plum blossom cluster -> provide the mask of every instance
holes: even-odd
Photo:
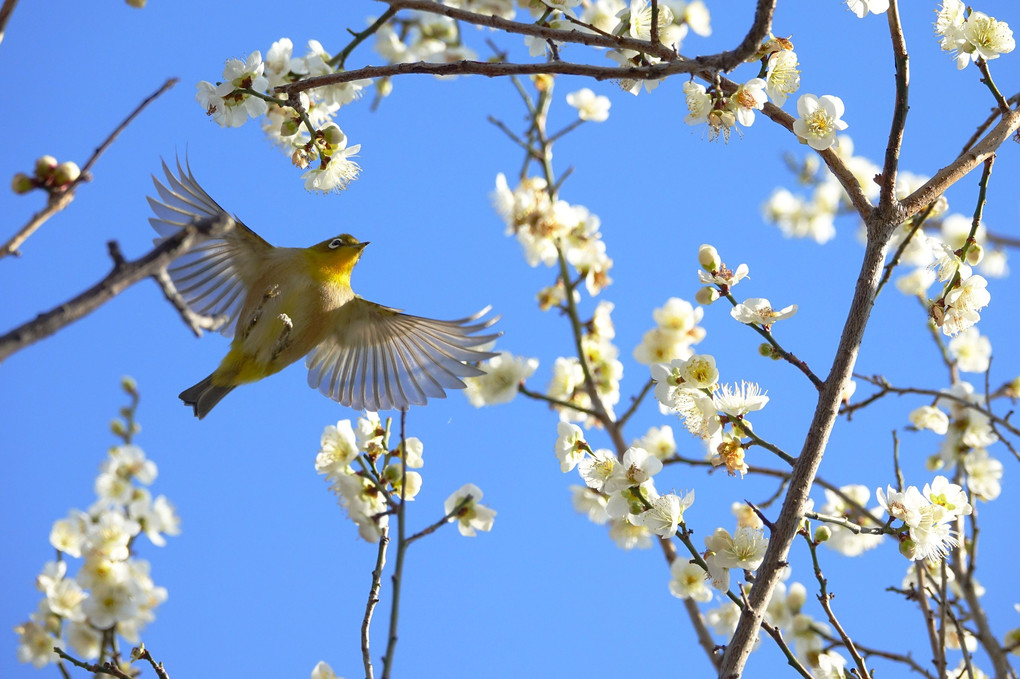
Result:
[[[688,112],[684,120],[689,125],[707,124],[709,131],[709,139],[714,140],[721,137],[727,141],[733,129],[738,123],[744,127],[750,127],[755,119],[755,112],[761,110],[769,99],[778,106],[782,106],[788,97],[800,87],[799,63],[791,41],[783,38],[772,38],[761,46],[753,60],[761,62],[762,74],[741,84],[732,92],[728,93],[715,85],[706,86],[690,81],[684,84],[684,90]]]
[[[478,365],[485,375],[465,379],[466,388],[464,392],[470,403],[476,407],[506,403],[512,400],[519,391],[519,386],[534,373],[538,366],[538,359],[516,356],[508,352],[504,351]]]
[[[980,275],[972,273],[971,267],[961,261],[962,250],[954,250],[944,243],[935,243],[935,248],[940,256],[930,265],[939,281],[946,283],[941,296],[930,303],[929,314],[945,335],[954,336],[976,324],[980,319],[980,310],[990,303],[990,294],[987,289],[987,279]]]
[[[612,282],[608,274],[613,263],[606,253],[606,247],[601,235],[599,218],[582,205],[572,205],[555,197],[545,179],[537,177],[524,178],[515,190],[510,190],[505,174],[499,173],[492,201],[505,223],[507,235],[515,235],[522,247],[526,261],[533,267],[543,264],[548,267],[557,265],[561,256],[572,266],[583,281],[588,293],[594,296]]]
[[[713,357],[709,355],[693,355],[687,359],[675,359],[667,363],[653,364],[650,369],[655,386],[654,394],[662,412],[677,414],[691,434],[704,440],[708,448],[709,459],[714,466],[724,466],[730,475],[745,475],[748,469],[745,459],[745,445],[742,439],[753,430],[745,415],[763,408],[770,399],[756,383],[718,384],[719,374]]]
[[[562,472],[568,473],[576,469],[585,485],[571,487],[575,508],[599,526],[608,523],[610,536],[621,549],[648,548],[653,535],[665,538],[673,536],[683,521],[684,513],[694,502],[694,491],[685,494],[669,493],[661,496],[655,486],[653,477],[663,469],[662,450],[676,450],[669,445],[650,451],[635,444],[626,450],[621,460],[610,449],[592,449],[585,439],[582,428],[568,422],[559,422],[555,451]]]
[[[979,11],[970,11],[962,0],[943,0],[936,19],[935,32],[940,37],[942,49],[951,53],[956,61],[958,69],[964,69],[970,62],[987,61],[998,58],[1002,54],[1012,52],[1015,47],[1015,41],[1011,30],[1006,22],[1002,22]]]
[[[987,402],[982,394],[976,393],[972,385],[961,380],[945,391],[948,397],[937,399],[934,405],[920,407],[911,412],[909,418],[912,425],[919,430],[929,430],[943,436],[938,452],[927,459],[927,467],[931,470],[955,470],[962,464],[964,482],[973,498],[986,501],[995,500],[1001,494],[1002,463],[988,452],[988,448],[1000,439],[992,428],[989,418],[981,409],[987,408]]]
[[[342,420],[325,428],[320,439],[320,449],[315,460],[316,471],[324,476],[350,519],[358,526],[360,536],[368,542],[377,542],[388,526],[389,513],[403,495],[404,500],[413,500],[422,487],[421,473],[404,470],[399,449],[390,450],[388,446],[389,432],[376,413],[367,412],[352,426],[351,420]],[[417,469],[423,466],[423,443],[414,436],[406,439],[405,461],[408,469]]]
[[[619,350],[613,342],[615,331],[611,316],[614,304],[602,300],[596,307],[591,319],[583,325],[580,341],[584,363],[576,356],[559,357],[554,362],[552,375],[545,394],[552,402],[562,421],[580,421],[591,427],[596,422],[591,415],[593,404],[587,385],[585,366],[602,405],[610,415],[620,398],[620,381],[623,376],[623,365],[619,358]]]
[[[347,137],[332,119],[340,108],[360,98],[372,81],[359,80],[323,86],[298,94],[297,102],[276,96],[274,88],[303,79],[331,74],[337,71],[337,59],[326,52],[318,41],[309,40],[307,53],[302,57],[294,57],[292,40],[282,38],[271,45],[264,61],[260,51],[254,51],[244,59],[228,59],[223,72],[223,80],[215,84],[206,81],[198,82],[196,100],[208,114],[222,127],[240,127],[250,118],[263,118],[262,126],[268,137],[289,155],[294,165],[306,171],[303,177],[306,189],[326,193],[344,188],[359,175],[360,167],[352,159],[360,149],[360,145],[349,145]]]
[[[415,437],[407,437],[402,447],[389,448],[389,427],[381,421],[376,413],[367,412],[352,425],[351,420],[343,420],[324,428],[315,462],[316,471],[323,475],[349,517],[358,527],[359,535],[368,542],[377,542],[388,531],[389,517],[401,500],[413,501],[422,487],[422,476],[419,472],[405,470],[404,462],[409,470],[423,468],[423,443]],[[486,531],[491,529],[495,512],[478,503],[483,493],[475,486],[468,484],[447,498],[445,509],[450,521],[457,520],[461,534],[473,536],[476,529]]]
[[[910,486],[901,492],[889,487],[884,491],[880,488],[875,491],[878,500],[889,516],[903,522],[900,527],[900,553],[910,560],[940,560],[959,544],[959,534],[952,528],[957,518],[971,514],[973,510],[964,489],[940,475],[920,490],[915,486]]]
[[[149,562],[136,556],[137,540],[143,533],[152,545],[165,546],[165,536],[179,534],[180,521],[172,505],[163,494],[153,498],[148,488],[158,476],[157,465],[138,447],[128,442],[138,428],[133,419],[133,405],[127,421],[115,420],[112,429],[126,442],[110,449],[95,481],[96,501],[87,511],[72,509],[67,517],[54,522],[49,543],[58,551],[58,560],[47,562],[35,582],[42,595],[37,610],[14,630],[19,636],[18,659],[39,668],[58,661],[54,646],[71,649],[80,659],[106,661],[114,658],[116,636],[138,645],[143,628],[155,619],[156,608],[167,599],[167,590],[153,583]],[[124,387],[134,397],[135,384],[125,377]],[[71,572],[78,559],[83,560],[75,572]]]
[[[701,342],[706,336],[706,330],[699,325],[704,315],[704,309],[693,305],[685,300],[674,297],[667,300],[663,306],[652,311],[656,326],[645,333],[640,344],[634,349],[633,356],[636,361],[644,365],[668,362],[675,359],[686,359],[693,355],[692,346]]]
[[[590,25],[593,29],[605,31],[614,35],[647,41],[652,41],[652,28],[654,20],[656,37],[661,44],[679,50],[684,39],[691,32],[703,37],[711,35],[711,22],[709,10],[701,0],[662,0],[654,10],[650,0],[630,0],[628,4],[618,0],[600,0],[589,4],[581,16],[581,21]],[[609,51],[606,55],[622,67],[650,65],[660,63],[661,59],[648,54],[625,49]],[[659,84],[658,80],[636,80],[624,79],[618,83],[623,90],[636,95],[643,89],[650,92]],[[565,3],[547,3],[551,5],[562,4],[581,4],[569,0]]]
[[[374,49],[388,64],[395,64],[416,62],[447,63],[463,60],[476,60],[477,54],[462,43],[460,27],[453,19],[430,12],[412,11],[403,14],[397,21],[384,24],[376,33]],[[483,3],[472,0],[446,3],[470,11],[479,11],[506,19],[512,19],[515,13],[512,2],[505,0],[487,0]],[[384,96],[390,92],[391,84],[389,78],[379,82],[379,93]]]

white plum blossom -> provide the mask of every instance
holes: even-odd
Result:
[[[800,83],[800,72],[797,68],[798,64],[797,55],[792,50],[780,49],[769,56],[767,63],[766,82],[765,88],[768,96],[776,106],[782,107],[785,103],[788,96],[799,89]]]
[[[719,567],[727,569],[738,568],[745,570],[756,570],[761,564],[769,541],[765,536],[763,530],[749,527],[739,527],[732,536],[726,529],[719,527],[712,535],[705,538],[705,544],[708,550],[714,553],[714,560]]]
[[[751,126],[755,118],[755,111],[762,109],[767,100],[766,89],[766,82],[760,78],[753,78],[738,87],[734,94],[729,97],[728,102],[736,116],[736,121],[745,127]]]
[[[774,310],[768,299],[762,298],[750,298],[737,305],[730,310],[730,315],[739,322],[746,324],[757,324],[767,331],[777,321],[792,317],[796,312],[798,308],[796,304],[785,307],[779,310]]]
[[[794,122],[793,132],[816,151],[822,151],[834,146],[837,142],[836,133],[844,130],[848,127],[847,123],[841,119],[845,109],[841,99],[832,95],[825,95],[818,97],[812,94],[804,94],[798,100],[797,109],[800,117]]]
[[[555,443],[556,456],[559,461],[561,471],[565,473],[571,471],[584,459],[589,447],[584,438],[583,431],[577,425],[560,421],[557,427],[558,438]]]
[[[487,374],[465,379],[466,386],[465,394],[471,404],[477,407],[506,403],[512,400],[518,392],[519,385],[533,374],[539,363],[538,359],[516,356],[504,351],[480,364],[480,368]]]
[[[663,468],[662,461],[644,449],[635,447],[626,449],[622,459],[622,463],[616,466],[614,473],[605,483],[604,492],[613,493],[634,486],[638,486],[649,480]]]
[[[988,338],[984,336],[973,326],[960,332],[948,342],[947,348],[950,356],[955,360],[958,368],[961,372],[983,373],[988,369],[992,352],[991,344]]]
[[[360,172],[360,166],[351,159],[360,151],[362,145],[347,146],[348,138],[336,125],[329,124],[323,129],[327,140],[321,153],[323,161],[318,166],[308,170],[302,177],[305,181],[305,190],[327,193],[346,189],[349,183],[357,178]]]
[[[870,491],[865,485],[853,484],[840,487],[840,495],[828,489],[825,490],[826,503],[817,511],[821,514],[829,516],[840,516],[860,525],[871,526],[880,526],[883,522],[878,518],[879,508],[866,509],[867,515],[862,517],[855,507],[865,507],[870,497]],[[883,536],[866,533],[857,534],[842,526],[835,524],[826,524],[831,532],[831,536],[824,544],[829,548],[846,556],[854,557],[878,546]],[[855,506],[845,502],[844,497],[853,501]]]
[[[461,535],[474,538],[476,531],[491,531],[496,513],[492,508],[479,504],[482,497],[482,492],[476,485],[468,483],[463,486],[448,497],[444,504],[444,512],[450,516],[449,521],[456,521]],[[457,508],[461,502],[465,502],[458,510]]]
[[[597,491],[602,491],[608,478],[613,477],[619,462],[614,453],[607,449],[597,449],[579,462],[578,469],[580,475],[588,487]]]
[[[748,413],[762,409],[769,401],[768,397],[758,384],[741,381],[740,386],[725,384],[713,394],[712,398],[716,408],[722,412],[733,418],[739,418]]]
[[[945,309],[933,307],[936,323],[941,326],[944,335],[953,336],[977,323],[980,319],[979,311],[990,303],[990,294],[987,290],[987,280],[979,275],[971,275],[963,280],[944,296]]]
[[[580,513],[586,514],[589,520],[598,525],[602,525],[608,522],[610,518],[606,510],[607,501],[605,496],[592,488],[576,485],[570,486],[573,507]]]
[[[942,435],[946,434],[949,424],[949,418],[943,411],[933,406],[928,405],[919,407],[910,413],[909,418],[912,425],[920,430],[930,430],[937,434]]]
[[[661,427],[650,427],[644,436],[634,441],[633,446],[642,448],[650,452],[661,460],[667,459],[677,452],[676,444],[672,428],[668,424]]]
[[[320,441],[320,450],[315,460],[316,471],[321,474],[335,474],[340,473],[357,457],[360,452],[356,438],[350,420],[341,420],[335,425],[328,425],[323,431]]]
[[[885,13],[889,7],[889,0],[846,0],[847,7],[856,14],[860,18],[866,16],[869,11],[874,14]]]
[[[630,517],[630,521],[636,525],[642,525],[655,534],[665,538],[673,536],[683,518],[684,511],[691,506],[694,500],[694,492],[690,491],[682,497],[672,493],[650,500],[651,508],[639,514]]]
[[[890,487],[885,491],[878,489],[876,494],[880,503],[891,516],[902,521],[909,534],[909,540],[901,542],[900,550],[903,555],[915,561],[941,559],[958,544],[958,535],[952,525],[958,517],[968,515],[973,511],[966,494],[960,485],[951,483],[945,476],[937,476],[919,492],[915,486],[910,486],[904,492],[895,491]]]
[[[688,113],[683,120],[690,125],[695,125],[707,122],[709,113],[713,110],[713,100],[703,85],[690,81],[686,81],[683,86],[683,90],[685,94]]]
[[[712,600],[712,593],[706,582],[706,574],[703,568],[697,564],[681,558],[676,558],[670,566],[671,578],[669,585],[669,590],[672,595],[681,599],[689,599],[704,603]]]
[[[578,118],[586,121],[601,122],[607,120],[611,103],[609,98],[602,95],[597,95],[589,88],[582,89],[568,94],[566,98],[568,104],[578,110]]]
[[[241,90],[250,89],[259,92],[265,92],[269,85],[268,80],[263,74],[265,68],[260,51],[254,51],[243,61],[236,59],[227,60],[223,73],[224,81],[216,85],[203,81],[198,83],[196,99],[206,112],[222,127],[239,127],[250,117],[259,117],[267,111],[267,102]]]

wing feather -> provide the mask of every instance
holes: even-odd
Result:
[[[221,316],[225,319],[220,331],[228,337],[232,335],[244,298],[243,294],[254,282],[263,258],[273,247],[238,220],[235,228],[223,237],[203,241],[182,254],[167,267],[167,271],[182,297],[194,312],[202,315]],[[189,167],[185,170],[178,158],[176,176],[164,160],[162,164],[166,185],[154,176],[153,181],[159,198],[149,197],[148,201],[155,216],[148,220],[158,235],[155,240],[157,244],[177,233],[179,229],[198,220],[227,213],[197,183]]]
[[[345,406],[372,411],[392,409],[406,410],[410,405],[424,405],[429,398],[444,398],[446,389],[465,387],[462,378],[481,375],[485,372],[470,364],[496,355],[476,348],[497,338],[500,333],[478,334],[494,325],[498,317],[482,320],[490,308],[460,320],[443,321],[414,316],[355,297],[335,313],[332,332],[308,355],[309,385]]]

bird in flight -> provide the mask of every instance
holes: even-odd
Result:
[[[306,248],[274,247],[237,219],[234,227],[221,236],[212,237],[187,250],[167,267],[168,274],[187,305],[197,314],[225,318],[222,333],[233,339],[226,357],[210,375],[179,395],[200,420],[236,386],[258,381],[305,357],[309,385],[342,405],[361,410],[408,409],[410,405],[424,405],[428,398],[445,398],[445,389],[464,388],[462,378],[486,374],[474,364],[495,354],[477,348],[496,339],[500,333],[479,334],[497,322],[499,316],[485,319],[489,306],[472,316],[448,322],[404,314],[399,310],[364,300],[353,292],[349,277],[367,244],[346,233]],[[199,185],[190,171],[177,161],[177,175],[163,162],[167,185],[152,177],[160,199],[147,198],[156,216],[148,220],[158,234],[157,244],[193,222],[227,214]]]

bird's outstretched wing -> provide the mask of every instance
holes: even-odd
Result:
[[[221,333],[229,337],[233,332],[237,316],[243,303],[246,290],[256,279],[260,261],[273,247],[236,219],[236,227],[223,237],[205,240],[181,255],[168,266],[167,270],[176,288],[193,312],[201,315],[225,317]],[[153,181],[161,200],[149,196],[148,201],[156,216],[148,220],[160,237],[155,239],[156,244],[176,233],[180,228],[197,220],[227,213],[198,185],[189,168],[185,171],[178,159],[176,177],[164,160],[163,169],[169,186],[164,185],[153,175]]]
[[[307,357],[306,364],[309,370],[309,385],[342,405],[361,410],[377,411],[391,409],[407,410],[410,405],[424,405],[429,397],[444,398],[446,389],[465,387],[460,378],[481,375],[485,372],[470,364],[496,355],[474,348],[496,339],[500,333],[481,335],[475,334],[492,326],[499,318],[480,320],[489,311],[488,307],[473,316],[453,321],[441,321],[413,316],[356,297],[336,312],[333,330]]]

